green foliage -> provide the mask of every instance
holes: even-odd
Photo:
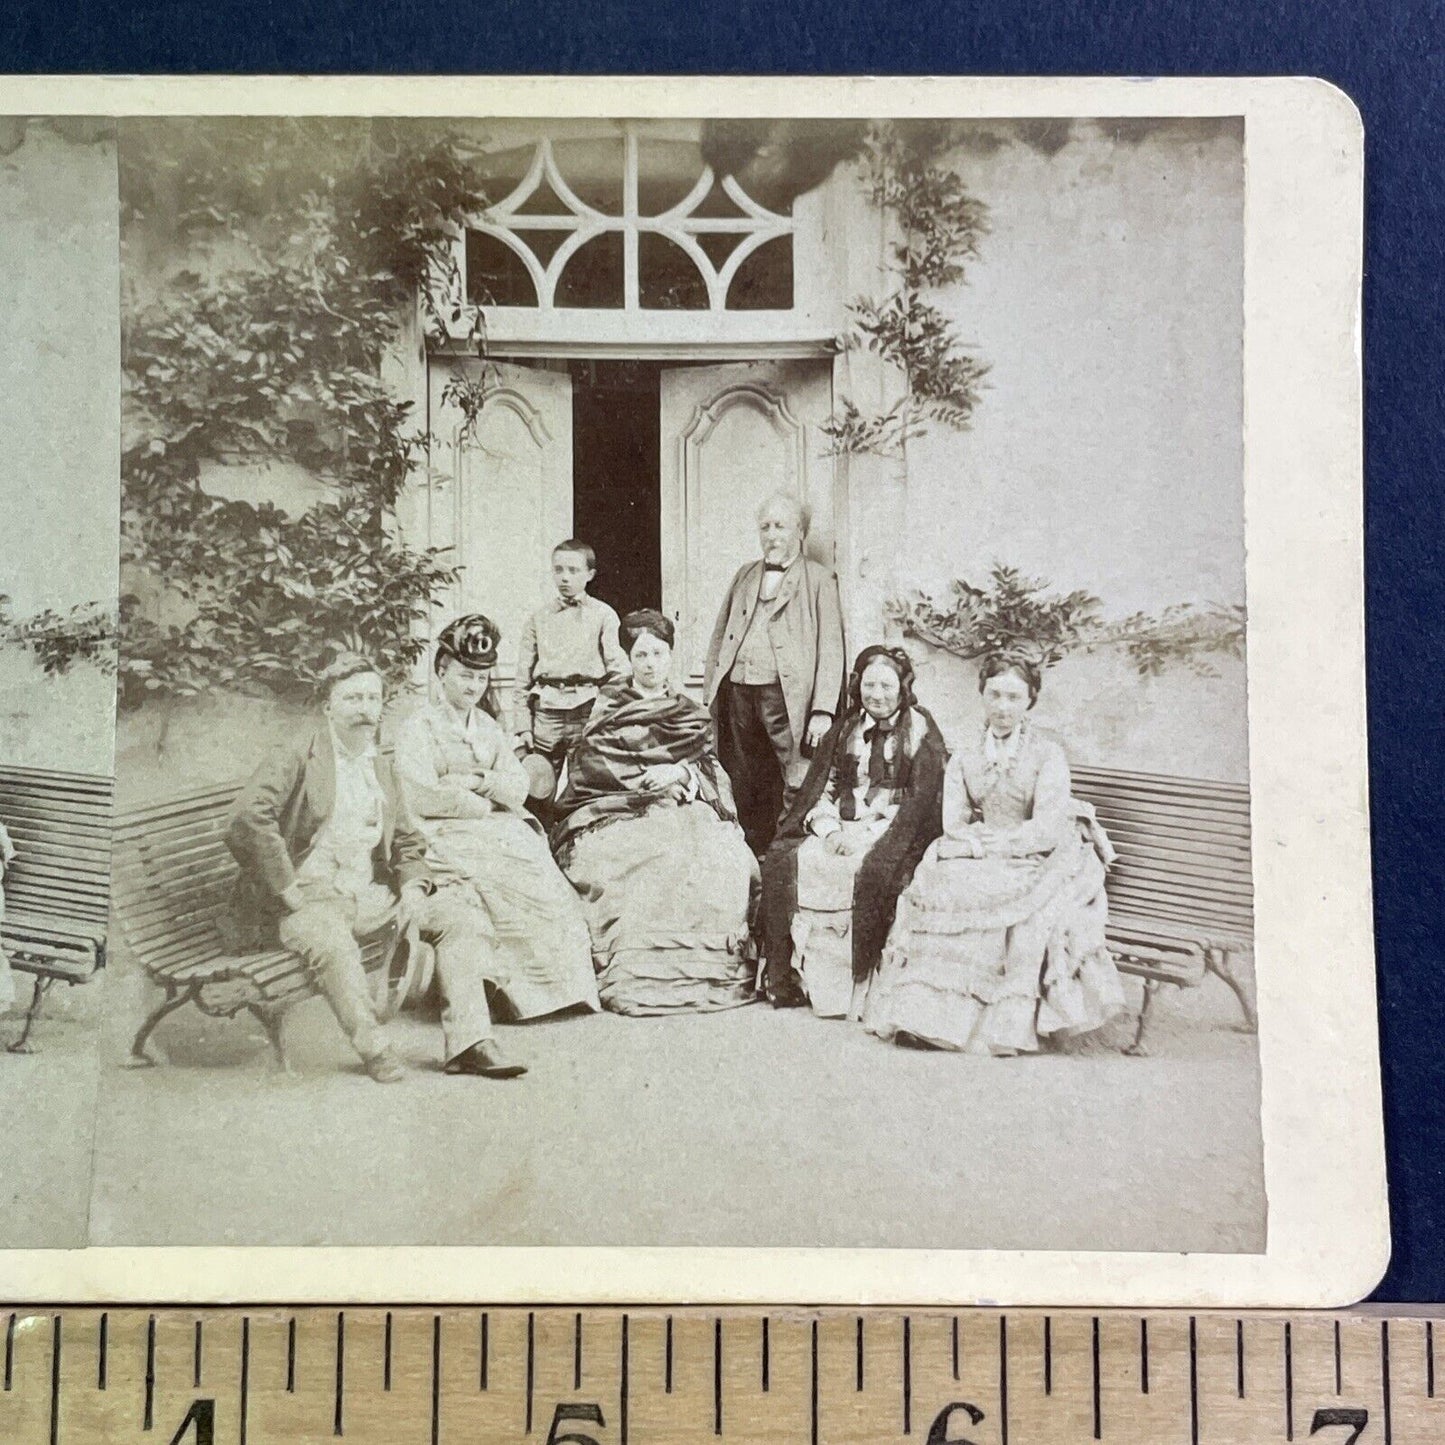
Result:
[[[1141,676],[1155,676],[1174,663],[1201,675],[1217,676],[1209,655],[1244,656],[1245,612],[1242,605],[1176,604],[1157,616],[1137,612],[1118,622],[1103,619],[1100,599],[1080,589],[1064,594],[1052,591],[1046,581],[1024,577],[1016,568],[996,565],[983,589],[956,578],[942,596],[916,592],[888,603],[884,611],[903,633],[970,661],[998,651],[1024,657],[1046,668],[1072,653],[1088,653],[1119,646]]]
[[[410,550],[396,537],[395,506],[407,482],[425,462],[427,439],[381,380],[381,363],[413,306],[449,289],[418,284],[452,266],[451,240],[486,199],[472,183],[462,140],[439,126],[406,122],[229,119],[127,125],[121,147],[123,244],[130,278],[123,309],[121,706],[218,686],[283,692],[308,688],[338,646],[356,647],[377,657],[390,677],[403,677],[419,649],[410,632],[454,574],[438,550]],[[210,495],[200,485],[203,467],[274,459],[302,466],[326,487],[326,495],[299,515]],[[430,311],[422,324],[439,331],[449,319]]]
[[[953,129],[943,122],[881,122],[870,129],[863,151],[864,178],[871,201],[895,222],[900,238],[890,243],[887,269],[893,287],[879,298],[859,297],[850,304],[851,323],[843,344],[871,351],[893,364],[904,377],[904,395],[887,410],[866,414],[846,398],[823,429],[835,454],[894,451],[935,423],[960,431],[967,428],[988,368],[963,342],[949,318],[923,294],[926,290],[964,282],[967,262],[977,258],[979,241],[988,229],[987,206],[968,193],[960,176],[940,159],[953,145]]]

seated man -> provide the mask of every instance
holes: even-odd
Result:
[[[442,988],[446,1072],[510,1078],[526,1070],[505,1060],[495,1043],[486,989],[493,944],[489,922],[465,887],[434,885],[425,861],[426,843],[407,811],[390,762],[376,753],[384,682],[368,659],[349,653],[338,658],[322,679],[324,723],[313,734],[281,745],[260,765],[234,806],[226,843],[242,867],[234,902],[235,923],[256,948],[280,943],[305,961],[372,1080],[395,1083],[405,1072],[375,1014],[357,942],[393,922],[415,925],[423,938],[435,945],[437,974]]]

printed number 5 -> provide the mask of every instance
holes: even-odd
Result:
[[[579,1431],[558,1432],[566,1422],[583,1421],[605,1428],[605,1420],[600,1406],[591,1402],[558,1404],[555,1408],[551,1426],[547,1439],[547,1445],[599,1445],[593,1436]]]
[[[1314,1414],[1310,1431],[1311,1436],[1324,1429],[1337,1426],[1354,1428],[1342,1445],[1353,1445],[1360,1438],[1368,1423],[1369,1416],[1367,1410],[1362,1408],[1326,1408],[1317,1410]]]

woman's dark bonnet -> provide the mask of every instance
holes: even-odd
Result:
[[[875,644],[863,649],[858,656],[849,677],[848,692],[850,710],[861,711],[861,682],[864,673],[873,662],[881,660],[891,666],[898,677],[900,689],[900,711],[916,707],[914,687],[915,671],[911,660],[901,648]]]
[[[981,694],[990,678],[1012,672],[1024,682],[1028,690],[1030,708],[1036,703],[1041,690],[1041,671],[1036,664],[1027,659],[1007,654],[997,653],[987,657],[979,669],[978,689]]]
[[[663,642],[670,648],[674,645],[675,629],[671,620],[663,613],[654,609],[641,609],[628,614],[621,621],[619,635],[623,649],[629,656],[640,637],[650,635]]]

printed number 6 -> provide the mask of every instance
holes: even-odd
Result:
[[[1352,1426],[1353,1430],[1343,1445],[1355,1445],[1367,1426],[1369,1417],[1367,1410],[1362,1408],[1327,1408],[1316,1410],[1313,1417],[1310,1433],[1311,1437],[1321,1430],[1336,1426]]]
[[[605,1428],[605,1420],[600,1406],[594,1403],[568,1403],[556,1405],[546,1445],[599,1445],[593,1436],[579,1431],[558,1434],[560,1428],[565,1422],[584,1421]]]
[[[945,1407],[933,1420],[927,1439],[927,1445],[973,1445],[964,1437],[951,1437],[948,1432],[955,1412],[965,1412],[971,1425],[980,1425],[985,1418],[985,1412],[969,1402],[953,1402]]]

